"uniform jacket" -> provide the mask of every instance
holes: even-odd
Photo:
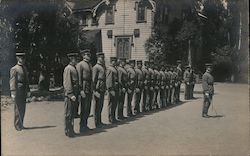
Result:
[[[99,63],[97,63],[93,68],[92,73],[93,89],[95,91],[103,93],[106,91],[106,70],[105,66]]]
[[[155,79],[154,77],[155,81],[155,85],[159,87],[160,87],[161,79],[161,75],[159,71],[158,70],[154,70],[155,74]]]
[[[15,65],[15,66],[11,68],[10,73],[10,88],[11,94],[17,95],[15,94],[20,91],[22,92],[26,92],[25,93],[30,91],[29,84],[28,75],[26,67],[22,65],[19,64]]]
[[[178,80],[178,76],[177,72],[173,71],[175,72],[172,72],[172,78],[171,76],[172,81],[172,85],[176,87],[177,87],[178,83],[177,85]]]
[[[187,70],[185,70],[183,77],[185,83],[188,83],[189,82],[190,84],[191,80],[191,73]]]
[[[77,96],[79,93],[79,83],[78,74],[75,66],[74,66],[70,64],[66,66],[64,70],[63,77],[63,83],[65,96],[71,98],[73,96]]]
[[[174,84],[173,76],[173,72],[172,71],[168,71],[169,79],[169,87],[172,88]]]
[[[177,67],[177,73],[178,77],[177,78],[179,82],[181,82],[183,78],[182,71],[183,70],[179,67]]]
[[[213,83],[214,85],[214,79],[212,75],[210,73],[206,72],[203,74],[202,81],[202,86],[204,93],[208,93],[212,95],[214,94],[214,88]]]
[[[167,89],[171,86],[170,85],[171,76],[170,76],[168,71],[163,72],[165,73],[166,79],[166,87]]]
[[[106,84],[108,92],[109,91],[113,90],[114,91],[118,91],[119,89],[119,82],[118,75],[118,71],[115,66],[110,65],[107,69],[106,80]]]
[[[119,85],[120,88],[125,88],[126,90],[128,86],[127,82],[128,84],[128,74],[125,68],[120,66],[117,68],[118,71]]]
[[[92,65],[89,63],[83,60],[84,61],[79,62],[76,67],[78,74],[79,78],[79,82],[80,90],[82,90],[86,93],[91,93],[92,89]]]
[[[141,89],[145,88],[144,87],[144,77],[145,79],[142,69],[140,69],[136,68],[135,70],[137,77],[137,87]]]
[[[127,69],[128,75],[128,87],[130,90],[134,90],[137,84],[137,76],[134,68],[130,67]]]
[[[154,87],[154,74],[155,74],[153,69],[152,68],[148,68],[149,73],[150,85],[152,87]]]
[[[161,79],[160,87],[164,87],[165,88],[167,84],[166,81],[166,75],[164,71],[160,71]]]
[[[143,71],[144,81],[144,86],[148,86],[150,84],[150,80],[151,80],[150,78],[150,74],[148,69],[144,68],[141,70]]]

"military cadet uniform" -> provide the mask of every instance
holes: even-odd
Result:
[[[160,89],[160,85],[161,77],[159,72],[155,67],[154,72],[154,83],[155,87],[154,100],[154,106],[157,110],[159,107],[158,100],[158,96]]]
[[[105,91],[106,91],[106,68],[104,63],[97,61],[97,63],[93,68],[92,72],[93,90],[93,95],[94,93],[93,99],[95,103],[95,109],[94,107],[95,113],[94,112],[95,123],[96,127],[102,126],[103,125],[101,117],[101,113],[103,108]],[[96,54],[98,58],[99,57],[104,57],[104,53],[100,52]]]
[[[78,97],[79,93],[79,83],[78,74],[75,65],[74,65],[70,63],[65,67],[63,75],[63,81],[65,100],[65,134],[70,137],[73,137],[74,135],[74,108],[77,104],[77,99],[74,102],[72,99],[73,97],[77,98]],[[79,54],[75,53],[70,53],[69,52],[68,57],[75,57]]]
[[[137,80],[135,92],[135,106],[133,110],[134,110],[134,114],[136,114],[140,113],[140,107],[141,97],[142,91],[144,87],[144,77],[142,69],[137,67],[137,68],[135,69]],[[138,64],[141,64],[142,66],[142,61],[140,60],[137,61],[137,65],[138,67]]]
[[[165,89],[166,95],[166,105],[167,107],[170,103],[169,97],[170,89],[170,80],[171,78],[169,74],[169,67],[170,66],[166,65],[165,72],[164,71],[166,78],[166,91]]]
[[[194,92],[195,80],[196,82],[194,72],[192,68],[191,67],[190,76],[190,82],[191,80],[190,85],[190,98],[194,98],[193,94]]]
[[[173,66],[172,79],[171,77],[172,81],[172,84],[173,88],[172,89],[172,93],[171,98],[172,104],[176,104],[177,102],[177,96],[176,89],[178,86],[178,81],[177,77],[178,77],[176,70],[177,70],[175,66]]]
[[[177,100],[176,98],[177,102],[180,102],[180,90],[183,76],[182,75],[181,62],[179,59],[177,62],[178,66],[177,67],[177,82],[178,80],[177,84],[178,86],[176,88],[176,95],[177,97],[176,96]]]
[[[150,80],[151,82],[149,73],[148,68],[149,61],[148,63],[148,61],[144,61],[144,68],[142,69],[144,78],[144,83],[143,96],[142,111],[142,112],[146,111],[147,106],[148,108],[149,102],[149,96],[148,98],[149,94],[149,86],[150,82],[149,84]]]
[[[149,101],[148,110],[152,110],[152,108],[154,100],[154,86],[155,88],[154,83],[154,71],[152,67],[153,67],[153,62],[150,62],[150,65],[148,69],[149,73],[149,79],[150,81],[148,87],[149,85]]]
[[[210,106],[214,93],[214,89],[213,82],[214,84],[214,79],[210,72],[207,71],[203,74],[202,79],[202,85],[204,97],[203,107],[202,116],[205,117],[209,117],[207,113],[208,113],[208,110]],[[211,68],[212,66],[212,64],[206,64],[206,68]]]
[[[174,87],[173,84],[173,72],[172,71],[173,69],[170,65],[169,68],[169,72],[168,70],[169,80],[169,89],[168,96],[169,104],[172,104],[173,100],[172,102],[172,95]]]
[[[123,108],[124,110],[125,95],[127,91],[128,86],[127,81],[128,83],[128,74],[125,68],[120,64],[121,65],[117,67],[119,78],[119,91],[118,108],[118,119],[122,120],[126,117],[124,117]],[[126,59],[124,58],[120,58],[121,63],[122,61],[126,63]]]
[[[10,73],[10,87],[11,95],[13,99],[15,104],[14,107],[14,125],[17,131],[18,130],[19,131],[23,129],[23,124],[26,107],[26,100],[27,92],[30,92],[29,86],[28,73],[26,67],[18,62],[15,66],[11,68]],[[16,56],[19,57],[24,57],[25,55],[25,53],[16,53]]]
[[[190,87],[191,75],[189,70],[190,68],[190,66],[186,66],[186,69],[183,76],[184,82],[185,84],[185,88],[184,95],[185,100],[189,100],[190,98]]]
[[[136,78],[136,73],[134,67],[130,66],[127,70],[128,76],[128,98],[127,111],[127,115],[129,116],[133,116],[132,111],[133,113],[132,106],[132,100],[134,92],[136,86],[137,76]],[[130,60],[130,64],[133,64],[131,63],[135,64],[135,60]]]
[[[88,119],[90,113],[92,96],[92,66],[89,62],[88,60],[84,59],[76,65],[76,70],[77,68],[79,78],[80,94],[81,109],[80,118],[80,132],[83,132],[85,128],[86,129],[89,129],[87,125]],[[90,51],[88,50],[83,50],[79,52],[83,55],[84,54],[89,54],[90,56]]]
[[[160,102],[161,108],[166,107],[166,76],[164,70],[165,68],[163,64],[160,71],[161,82],[160,80]]]
[[[119,92],[118,72],[115,66],[111,64],[107,69],[107,73],[106,84],[109,95],[108,112],[109,110],[109,120],[112,124],[113,123],[117,122],[115,112],[116,112],[117,104],[119,97],[118,98]],[[117,58],[115,57],[110,57],[112,63],[113,61],[117,62]]]

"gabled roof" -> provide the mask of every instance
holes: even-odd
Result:
[[[82,10],[87,9],[85,10],[89,9],[93,9],[96,5],[102,1],[103,0],[66,0],[66,4],[73,10]]]

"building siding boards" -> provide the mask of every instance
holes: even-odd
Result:
[[[146,22],[144,23],[137,23],[136,19],[137,13],[135,9],[135,4],[136,0],[118,0],[115,5],[116,9],[114,17],[114,24],[105,24],[106,22],[106,15],[105,11],[97,18],[99,18],[98,25],[96,26],[92,26],[91,23],[91,19],[88,19],[88,26],[83,27],[83,30],[94,30],[98,29],[101,30],[102,36],[102,49],[105,54],[106,58],[106,62],[110,63],[109,62],[109,58],[112,56],[117,56],[116,47],[116,37],[119,36],[131,36],[132,38],[131,53],[130,57],[133,59],[147,60],[147,57],[144,46],[146,41],[150,36],[152,31],[153,21],[152,21],[154,13],[151,9],[147,8],[146,11]],[[139,29],[140,33],[140,37],[135,37],[134,34],[134,29]],[[108,38],[107,33],[108,30],[112,30],[113,36],[112,38]]]

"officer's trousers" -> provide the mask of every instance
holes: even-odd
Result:
[[[132,116],[132,102],[134,91],[133,89],[131,93],[128,93],[128,97],[127,95],[128,98],[127,109],[127,116]]]
[[[179,102],[180,100],[180,91],[181,85],[179,83],[176,88],[176,101]]]
[[[74,114],[73,110],[74,112],[74,105],[78,103],[73,101],[70,98],[66,97],[65,98],[65,104],[64,109],[65,109],[64,113],[65,119],[65,123],[64,121],[65,129],[64,127],[65,133],[66,135],[74,133],[74,117],[73,112]]]
[[[145,111],[149,104],[149,90],[148,89],[144,89],[143,92],[143,97],[142,108],[142,112],[146,112]]]
[[[117,106],[117,100],[119,99],[118,95],[119,96],[117,91],[115,91],[115,95],[113,96],[109,91],[109,97],[108,108],[109,120],[111,123],[116,120],[116,116],[115,114]]]
[[[86,94],[86,97],[84,98],[81,97],[81,106],[80,121],[80,127],[82,128],[87,127],[88,118],[90,113],[91,107],[92,94]]]
[[[171,104],[176,104],[176,100],[175,96],[176,92],[175,94],[176,90],[175,86],[171,88]]]
[[[125,97],[125,93],[121,91],[120,91],[119,95],[120,93],[119,97],[118,102],[118,118],[121,119],[125,116],[123,115],[124,113],[123,114],[124,107]]]
[[[148,104],[148,110],[152,110],[154,99],[154,90],[149,90],[149,104],[148,102],[149,106]]]
[[[190,85],[186,84],[185,83],[185,87],[184,96],[185,100],[189,100],[190,98]]]
[[[162,108],[167,106],[166,101],[166,90],[164,89],[160,89],[160,107]]]
[[[209,94],[209,96],[207,96],[204,94],[203,108],[202,115],[207,115],[209,108],[210,107],[213,95]]]
[[[141,90],[137,93],[135,93],[134,101],[133,114],[137,114],[140,113],[140,107],[141,97],[142,91]]]
[[[193,94],[194,92],[194,86],[196,85],[192,84],[190,86],[190,98],[194,98]]]
[[[24,118],[26,107],[26,92],[27,91],[23,90],[18,91],[17,89],[16,93],[14,109],[14,125],[17,130],[19,130],[23,129],[23,124]]]
[[[159,90],[157,88],[154,92],[153,106],[156,108],[159,108],[158,99]]]
[[[99,98],[95,96],[94,95],[95,109],[94,107],[95,113],[94,112],[95,125],[97,126],[101,124],[102,123],[101,116],[102,111],[104,102],[104,93],[100,93],[100,98]]]

